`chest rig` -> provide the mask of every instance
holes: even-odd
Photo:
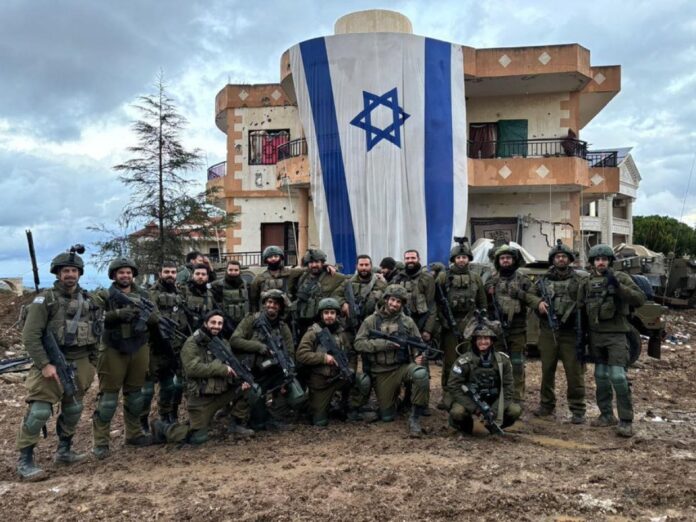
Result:
[[[588,318],[592,324],[597,324],[601,321],[607,321],[613,319],[617,312],[617,308],[615,298],[615,292],[614,288],[609,286],[607,278],[602,275],[597,274],[593,274],[588,281],[588,292],[586,298],[586,306]]]
[[[249,299],[249,291],[246,282],[242,281],[242,283],[237,289],[225,283],[222,288],[222,301],[223,311],[236,325],[250,312]]]
[[[464,316],[475,308],[475,297],[478,289],[472,278],[470,272],[458,274],[449,271],[446,280],[446,289],[449,305],[454,315],[459,317]]]
[[[50,290],[49,320],[47,326],[54,335],[59,346],[68,350],[72,347],[80,347],[93,345],[97,343],[103,327],[99,318],[101,314],[99,309],[85,291],[81,290],[70,296]]]
[[[318,312],[318,304],[322,297],[321,283],[327,274],[323,273],[317,278],[308,273],[304,273],[300,279],[297,292],[297,314],[300,319],[310,320],[315,318]]]

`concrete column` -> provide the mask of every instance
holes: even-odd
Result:
[[[297,255],[299,260],[308,248],[309,207],[308,203],[309,193],[309,188],[299,188],[297,191],[297,203],[298,225],[298,236]]]
[[[633,244],[633,234],[632,211],[632,207],[634,202],[634,198],[628,198],[626,208],[626,219],[628,220],[629,228],[629,233],[627,236],[626,242],[629,244]]]
[[[603,219],[602,225],[603,225],[601,242],[613,246],[613,203],[614,195],[609,195],[605,197],[604,203],[605,219]]]

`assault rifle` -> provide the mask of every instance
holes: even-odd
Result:
[[[478,410],[486,428],[490,434],[504,435],[505,433],[501,427],[496,422],[496,416],[490,407],[480,396],[473,385],[470,386],[462,385],[462,390],[474,403]],[[498,399],[502,401],[502,397]]]
[[[504,315],[497,300],[495,293],[493,293],[492,298],[492,302],[494,310],[494,314],[496,319],[500,324],[502,329],[501,336],[505,352],[509,352],[508,345],[505,336],[506,331],[509,326],[507,319]]]
[[[229,346],[224,343],[218,336],[212,338],[208,345],[208,349],[210,350],[214,357],[226,365],[232,368],[238,378],[247,383],[253,388],[255,385],[255,381],[250,369],[237,358]]]
[[[32,363],[32,359],[29,357],[21,357],[19,358],[5,359],[0,361],[0,374],[7,373],[14,371],[25,371],[30,368],[26,368],[16,369],[17,368]]]
[[[371,329],[368,333],[369,338],[374,339],[383,339],[399,346],[399,352],[397,356],[397,362],[401,364],[412,362],[410,348],[416,349],[427,358],[435,354],[443,354],[444,352],[427,344],[418,336],[401,336],[388,334],[379,330]]]
[[[296,370],[294,361],[289,357],[284,348],[281,341],[278,337],[273,335],[271,326],[266,316],[262,313],[255,322],[255,326],[259,328],[265,339],[265,343],[270,353],[273,362],[279,366],[284,376],[284,384],[288,384],[294,380],[296,376]]]
[[[356,301],[351,279],[347,278],[345,282],[344,293],[346,301],[349,307],[349,317],[347,323],[348,328],[354,331],[356,331],[360,323],[360,316],[362,312]]]
[[[451,332],[455,334],[459,343],[465,342],[465,338],[462,331],[457,328],[457,323],[449,303],[448,298],[441,284],[436,284],[436,297],[441,307],[447,326]]]
[[[68,363],[56,340],[54,335],[49,329],[42,335],[42,344],[49,360],[49,363],[55,367],[65,396],[71,398],[75,402],[75,395],[77,391],[77,384],[75,378],[75,374],[73,365]]]
[[[560,327],[559,321],[555,309],[553,298],[546,284],[544,277],[543,276],[538,279],[537,283],[539,287],[543,301],[547,304],[547,309],[546,318],[554,340],[554,345],[558,345],[556,334]]]
[[[138,300],[134,299],[122,292],[117,290],[110,293],[110,296],[116,304],[127,306],[135,306],[138,311],[138,316],[134,327],[134,331],[141,334],[148,331],[148,322],[150,317],[154,311],[155,306],[153,302],[140,295]]]
[[[326,353],[334,358],[337,364],[339,372],[331,381],[337,380],[341,380],[346,382],[353,383],[355,379],[355,374],[350,367],[348,356],[336,343],[328,328],[323,328],[317,335],[317,340]]]

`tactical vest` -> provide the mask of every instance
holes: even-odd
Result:
[[[148,341],[148,332],[136,332],[135,329],[136,318],[132,321],[127,323],[119,323],[113,327],[105,328],[103,338],[106,344],[116,349],[122,353],[132,353],[136,351]],[[135,304],[123,305],[114,301],[111,296],[115,293],[119,291],[112,287],[108,289],[109,297],[109,309],[116,310],[125,308],[134,309],[139,316],[139,311]],[[148,297],[145,291],[137,288],[128,294],[129,298],[135,301]]]
[[[247,284],[243,282],[242,286],[235,288],[224,283],[222,287],[222,303],[223,311],[236,325],[250,312],[249,293]]]
[[[501,354],[494,352],[493,357],[489,365],[485,365],[479,355],[477,361],[474,360],[474,355],[469,353],[456,362],[460,366],[468,365],[469,369],[469,382],[482,399],[489,404],[493,404],[501,394],[502,387],[501,364],[502,366]]]
[[[579,285],[576,275],[560,280],[555,280],[544,277],[544,280],[549,296],[552,300],[555,313],[561,325],[568,323],[573,324],[572,315],[575,312],[577,303],[577,293]]]
[[[311,366],[311,373],[322,378],[316,379],[312,379],[311,383],[315,388],[319,387],[323,384],[328,384],[327,380],[338,375],[339,371],[336,366],[325,364]],[[347,352],[347,348],[344,344],[340,331],[331,334],[337,346],[345,352]],[[315,337],[314,346],[314,352],[326,353],[326,349],[319,344],[319,339]],[[308,330],[317,334],[323,330],[322,326],[316,323],[314,323]]]
[[[194,294],[190,288],[187,288],[184,297],[191,329],[194,330],[200,328],[202,324],[203,318],[208,311],[214,309],[215,305],[210,290],[207,289],[203,295]]]
[[[317,279],[308,273],[306,273],[301,276],[296,294],[297,298],[297,310],[298,318],[305,320],[313,320],[317,315],[319,302],[322,298],[322,294],[321,283],[326,274],[322,273]]]
[[[288,274],[285,269],[281,269],[279,276],[275,277],[269,271],[265,272],[260,275],[260,292],[262,293],[271,290],[277,289],[287,293],[288,279]]]
[[[363,283],[359,281],[352,281],[353,292],[360,311],[360,316],[359,318],[361,321],[375,312],[378,306],[378,303],[382,295],[382,290],[375,290],[376,282],[376,277],[374,274],[368,283]]]
[[[456,274],[451,272],[447,274],[446,284],[446,288],[449,305],[452,311],[453,315],[460,317],[465,316],[476,307],[476,296],[478,289],[470,273]]]
[[[49,318],[47,326],[54,335],[57,343],[65,353],[75,348],[83,347],[97,344],[103,328],[100,318],[101,312],[85,290],[81,290],[73,296],[69,297],[53,290],[48,290],[47,299],[47,305],[49,312]]]
[[[374,328],[388,334],[402,336],[410,335],[404,323],[404,316],[401,312],[396,320],[384,321],[380,315],[377,315],[377,320]],[[398,350],[387,350],[370,353],[368,353],[368,360],[372,363],[383,366],[392,366],[400,364],[398,357]]]
[[[408,296],[407,301],[407,311],[410,316],[426,314],[429,310],[426,296],[419,287],[420,278],[424,276],[420,272],[418,277],[410,278],[404,274],[399,274],[394,278],[394,283],[399,284],[405,288]]]
[[[608,286],[608,279],[602,275],[592,274],[587,284],[589,289],[586,298],[586,305],[587,315],[591,324],[597,324],[601,321],[610,321],[616,316],[618,309],[616,302],[615,288]]]
[[[500,277],[495,284],[495,297],[502,312],[508,323],[512,322],[515,316],[521,315],[524,309],[523,304],[518,298],[513,296],[520,290],[524,290],[519,274],[515,272],[514,276],[509,279]]]
[[[151,292],[151,297],[157,306],[160,315],[176,321],[180,330],[188,333],[188,325],[186,315],[182,306],[183,299],[179,293],[173,292],[167,292],[156,286]],[[184,340],[179,336],[174,336],[168,341],[172,348],[180,348],[183,344]],[[158,347],[160,346],[157,342],[153,344]]]
[[[230,384],[230,377],[210,376],[202,378],[189,378],[186,380],[192,384],[188,387],[192,393],[197,396],[218,395],[228,391]],[[204,364],[209,364],[216,360],[212,353],[207,347],[210,340],[202,331],[196,330],[193,335],[198,351],[200,357],[200,361]]]

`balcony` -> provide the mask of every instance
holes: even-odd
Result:
[[[207,180],[211,181],[225,177],[227,173],[226,165],[227,161],[223,161],[212,166],[207,169]]]
[[[276,165],[276,174],[277,180],[276,187],[280,190],[291,187],[298,188],[308,188],[310,182],[309,167],[309,163],[307,155],[307,143],[305,138],[301,138],[283,144],[278,147],[277,152],[278,161]]]
[[[467,157],[475,159],[486,159],[518,157],[574,157],[587,158],[587,143],[583,141],[569,138],[560,139],[542,139],[499,141],[468,141]]]

